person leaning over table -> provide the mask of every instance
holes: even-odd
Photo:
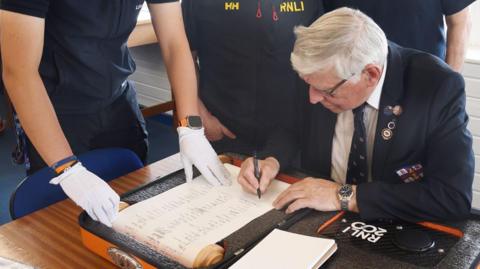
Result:
[[[349,7],[359,9],[374,20],[384,31],[388,39],[404,47],[412,48],[428,52],[443,59],[456,71],[460,71],[463,65],[466,52],[471,25],[469,5],[476,0],[397,0],[390,1],[380,0],[327,0],[325,3],[326,10],[330,11],[340,7]]]
[[[403,48],[393,43],[388,43],[384,33],[369,17],[357,10],[342,8],[326,14],[307,27],[299,27],[295,30],[297,37],[291,59],[294,68],[309,85],[310,104],[304,105],[306,117],[301,146],[302,168],[320,177],[314,178],[310,177],[292,185],[275,199],[274,206],[280,208],[288,205],[286,212],[290,213],[307,206],[321,211],[347,210],[359,213],[362,218],[367,220],[386,219],[399,219],[407,221],[458,219],[468,215],[471,207],[474,161],[472,149],[472,137],[467,129],[468,117],[465,111],[465,94],[463,78],[437,57],[420,51]],[[252,162],[249,158],[244,164],[238,181],[247,191],[255,193],[256,180],[253,174]],[[260,184],[262,192],[268,191],[267,186],[275,175],[271,174],[268,180],[262,180]]]
[[[294,150],[287,152],[281,150],[278,142],[284,140],[292,134],[298,121],[300,98],[306,98],[299,89],[308,87],[298,77],[292,68],[289,58],[295,38],[293,30],[296,25],[308,25],[323,14],[323,0],[283,1],[260,1],[244,0],[229,2],[214,0],[182,0],[186,31],[192,53],[198,69],[199,91],[199,111],[205,126],[206,135],[217,152],[234,152],[250,155],[256,150],[261,159],[266,151],[277,157],[258,161],[264,169],[278,170],[278,166],[288,166],[298,152]]]
[[[97,148],[116,147],[130,148],[145,162],[148,147],[145,123],[137,104],[134,87],[126,78],[135,71],[135,64],[127,47],[127,40],[136,24],[137,17],[144,1],[76,0],[51,1],[47,0],[2,0],[1,5],[1,44],[4,82],[23,129],[28,137],[21,137],[24,158],[31,166],[27,173],[32,173],[46,165],[50,166],[57,175],[50,183],[60,185],[65,193],[89,214],[94,219],[110,226],[118,211],[119,196],[101,179],[77,162],[75,155]],[[175,96],[177,112],[184,125],[178,128],[181,156],[189,182],[192,177],[192,163],[198,168],[210,183],[216,185],[229,184],[229,175],[206,138],[198,115],[195,71],[184,30],[180,2],[173,0],[147,0],[155,30]]]

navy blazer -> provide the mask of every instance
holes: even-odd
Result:
[[[367,220],[382,219],[400,219],[409,221],[459,219],[468,215],[471,207],[474,161],[471,135],[467,129],[468,117],[465,110],[465,89],[463,77],[449,68],[443,61],[426,53],[406,48],[390,43],[386,75],[381,97],[374,145],[372,165],[372,182],[359,184],[357,188],[357,202],[361,217]],[[319,104],[307,104],[305,108],[301,144],[302,168],[311,173],[330,179],[332,142],[337,116]],[[424,177],[417,181],[405,184],[395,172],[405,166],[412,166],[417,164],[422,165]],[[396,127],[390,140],[383,140],[381,132],[395,116],[384,112],[384,107],[399,105],[403,108],[403,113],[396,118]]]

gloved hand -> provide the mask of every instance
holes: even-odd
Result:
[[[209,183],[214,186],[229,185],[231,184],[231,176],[230,174],[220,161],[216,153],[204,135],[204,128],[198,129],[193,129],[186,127],[178,127],[177,130],[179,137],[180,153],[186,176],[187,182],[191,182],[193,175],[192,164],[195,165]]]
[[[93,220],[99,221],[107,226],[111,227],[113,221],[117,216],[119,209],[119,196],[108,184],[96,175],[89,171],[79,162],[60,175],[52,179],[49,183],[55,185],[59,184],[67,195],[70,198],[79,206],[84,209]]]

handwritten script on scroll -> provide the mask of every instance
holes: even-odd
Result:
[[[144,201],[131,206],[120,212],[112,227],[118,232],[125,234],[137,241],[187,267],[192,267],[197,254],[207,245],[216,243],[254,219],[271,210],[273,200],[289,185],[275,179],[260,200],[256,195],[244,192],[236,180],[239,171],[238,167],[228,164],[224,164],[232,176],[232,186],[213,187],[201,176],[194,179],[192,183],[185,183]]]

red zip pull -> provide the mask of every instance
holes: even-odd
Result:
[[[258,0],[258,2],[256,16],[258,19],[262,17],[261,6],[260,0]]]
[[[273,21],[278,21],[279,19],[278,15],[275,8],[274,4],[272,4],[272,17]]]

